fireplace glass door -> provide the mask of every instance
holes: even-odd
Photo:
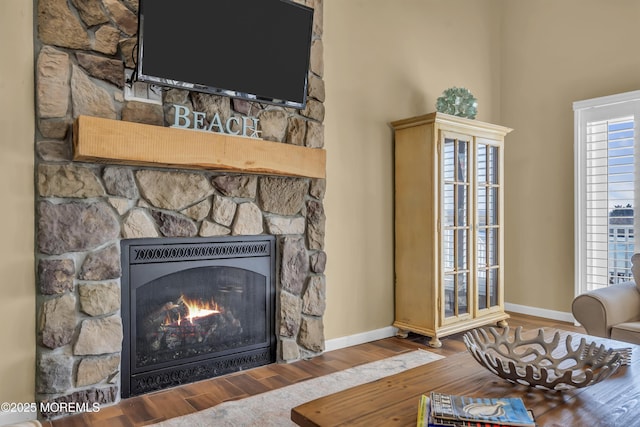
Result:
[[[248,348],[265,343],[267,339],[265,321],[268,308],[267,288],[265,284],[267,277],[252,271],[233,267],[219,266],[193,268],[170,274],[151,281],[138,288],[135,294],[136,338],[135,347],[136,361],[135,370],[171,363],[176,360],[197,359],[215,352],[221,355],[241,347]]]

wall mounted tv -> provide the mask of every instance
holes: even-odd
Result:
[[[139,0],[137,80],[155,84],[297,108],[305,108],[313,19],[313,9],[289,0]]]

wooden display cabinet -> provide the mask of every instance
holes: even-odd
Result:
[[[505,127],[440,113],[433,113],[390,123],[395,132],[395,322],[400,337],[412,332],[431,337],[430,346],[441,347],[441,337],[492,323],[505,327],[508,316],[504,311],[504,222],[503,209],[504,187],[504,137],[512,130]]]

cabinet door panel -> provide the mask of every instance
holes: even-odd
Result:
[[[445,229],[443,233],[443,265],[445,273],[454,272],[455,270],[455,231],[452,229]]]
[[[456,205],[456,213],[457,213],[455,222],[457,226],[468,226],[468,202],[467,204],[468,196],[468,185],[455,185],[456,195],[456,199],[458,202]]]
[[[493,267],[498,265],[498,244],[499,246],[498,237],[498,228],[490,228],[488,231],[488,242],[487,246],[488,260],[488,267]]]
[[[469,301],[470,298],[468,278],[468,273],[464,272],[457,275],[457,303],[458,315],[468,314],[470,312]]]
[[[463,273],[451,274],[446,274],[444,278],[444,311],[446,317],[452,317],[465,315],[470,313],[469,275],[468,271]]]
[[[489,303],[491,307],[498,305],[499,285],[499,268],[493,268],[489,270]]]
[[[456,212],[455,199],[455,184],[445,184],[443,191],[443,225],[446,227],[453,227],[455,224],[455,217],[454,213]]]
[[[475,236],[476,256],[476,287],[478,306],[478,310],[486,309],[498,306],[500,302],[501,233],[502,233],[500,212],[501,184],[499,177],[499,165],[500,147],[483,143],[478,143],[476,149],[476,156],[477,168],[475,188],[477,227]]]
[[[468,270],[468,230],[464,229],[460,229],[455,232],[456,238],[456,271]]]
[[[443,151],[443,179],[446,181],[451,182],[455,181],[455,140],[451,139],[446,139],[443,145],[444,146]]]
[[[478,221],[477,226],[485,226],[488,224],[487,207],[487,188],[484,186],[479,186],[477,189],[477,211]]]
[[[478,308],[479,309],[486,309],[488,306],[488,299],[487,276],[487,270],[478,270],[477,279]]]
[[[455,315],[456,298],[455,293],[455,276],[452,274],[445,274],[443,283],[444,299],[444,311],[445,317],[451,317]]]
[[[471,312],[472,296],[471,285],[469,276],[471,259],[470,255],[471,241],[470,215],[471,197],[470,187],[472,174],[470,168],[471,138],[463,135],[457,135],[453,137],[443,136],[441,147],[443,155],[441,160],[442,174],[441,224],[443,271],[442,282],[443,316],[450,321],[457,319],[461,316],[469,316]]]
[[[485,195],[486,193],[486,206],[487,212],[486,217],[486,223],[489,225],[498,225],[498,208],[499,188],[495,187],[491,187],[484,190]]]

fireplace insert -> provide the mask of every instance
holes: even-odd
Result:
[[[130,239],[121,241],[122,277],[122,313],[124,332],[121,397],[127,397],[275,362],[276,358],[275,314],[275,238],[271,236],[244,236],[240,237],[206,238]]]

